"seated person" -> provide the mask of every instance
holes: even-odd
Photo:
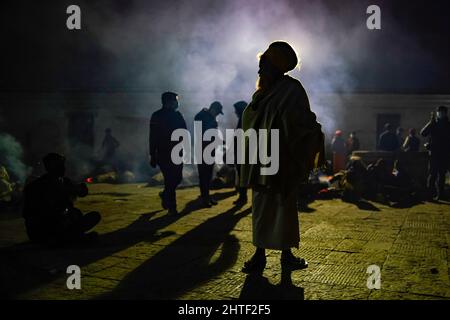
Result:
[[[84,233],[96,226],[101,218],[99,212],[90,212],[84,215],[81,211],[72,205],[77,196],[84,197],[89,193],[85,183],[76,184],[66,177],[64,177],[65,171],[65,160],[64,156],[54,153],[50,153],[44,157],[43,162],[47,173],[27,185],[24,190],[24,203],[23,214],[28,235],[31,241],[53,245],[60,245],[68,243],[91,239],[97,234],[93,233],[87,235]]]
[[[418,199],[413,199],[416,195],[416,189],[417,183],[411,176],[408,172],[404,165],[397,159],[394,164],[393,183],[393,188],[392,197],[395,201],[400,202],[410,202]]]
[[[351,157],[344,175],[342,183],[343,191],[342,200],[352,202],[361,200],[366,193],[367,192],[366,188],[367,172],[365,165],[359,157]]]

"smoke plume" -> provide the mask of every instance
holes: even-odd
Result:
[[[14,180],[18,180],[23,183],[30,172],[30,168],[25,165],[22,161],[23,157],[23,151],[21,145],[17,142],[15,138],[8,134],[0,133],[0,165],[4,165],[7,170]]]

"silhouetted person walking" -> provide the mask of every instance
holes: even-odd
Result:
[[[430,141],[429,152],[430,156],[429,165],[429,169],[428,188],[430,189],[433,199],[436,200],[442,199],[444,195],[445,179],[446,173],[449,167],[450,157],[450,123],[448,117],[448,109],[444,106],[439,106],[436,113],[433,112],[430,120],[421,131],[421,135],[424,137],[430,137]]]
[[[297,269],[307,268],[307,263],[304,259],[296,257],[291,253],[291,248],[299,246],[300,239],[297,206],[298,187],[307,181],[311,170],[319,164],[323,164],[324,144],[323,135],[320,124],[316,120],[316,116],[310,109],[308,97],[301,83],[285,74],[296,67],[298,60],[295,52],[287,42],[274,42],[269,47],[260,57],[258,87],[252,98],[251,102],[244,111],[242,121],[244,131],[254,129],[257,133],[261,129],[269,131],[273,129],[279,129],[279,154],[273,156],[279,156],[279,171],[272,175],[261,175],[262,163],[250,164],[248,160],[241,167],[241,186],[251,187],[253,191],[252,208],[253,244],[257,248],[255,254],[245,263],[242,271],[247,273],[260,270],[266,266],[265,249],[282,250],[281,261],[282,265]],[[250,144],[246,143],[246,153],[248,156]],[[264,149],[272,150],[268,144]]]
[[[202,201],[204,206],[209,207],[218,203],[210,197],[210,184],[212,179],[214,164],[208,164],[203,162],[197,165],[198,169],[199,179],[199,184]],[[200,121],[202,125],[202,138],[204,133],[204,132],[210,129],[218,129],[218,124],[216,118],[219,114],[223,114],[223,107],[220,102],[216,101],[211,104],[209,108],[204,108],[195,116],[194,121]],[[207,146],[212,142],[202,140],[202,153]]]
[[[108,127],[105,131],[105,136],[102,143],[102,149],[104,149],[104,153],[103,160],[104,162],[113,166],[115,166],[115,158],[116,150],[120,145],[116,138],[112,136],[112,130]]]
[[[237,190],[239,195],[238,199],[233,203],[236,205],[242,205],[246,204],[248,200],[247,195],[247,188],[245,187],[241,187],[239,186],[240,174],[240,169],[241,165],[237,163],[237,153],[238,155],[237,148],[238,148],[237,143],[237,139],[235,139],[235,147],[234,145],[235,151],[234,149],[236,175],[237,185]],[[239,101],[234,104],[234,106],[236,115],[238,118],[238,122],[236,128],[237,129],[242,129],[242,115],[244,111],[248,104],[244,101]]]
[[[405,140],[405,141],[402,147],[405,152],[418,152],[420,148],[420,140],[417,136],[416,133],[416,129],[412,128],[410,130],[409,128],[409,133]]]
[[[149,150],[150,162],[151,167],[156,168],[158,165],[164,177],[164,189],[160,194],[163,209],[168,209],[169,214],[177,214],[176,195],[176,189],[182,180],[182,174],[183,164],[175,164],[171,158],[171,153],[174,146],[179,143],[176,141],[171,141],[171,134],[177,129],[187,129],[185,121],[181,113],[177,110],[179,106],[178,95],[172,92],[166,92],[162,94],[162,108],[152,114],[150,122]]]
[[[85,197],[88,193],[88,189],[85,183],[77,184],[73,182],[65,176],[65,160],[64,156],[54,153],[50,153],[44,157],[43,162],[47,173],[27,185],[24,191],[24,201],[23,214],[28,235],[31,241],[41,243],[52,245],[62,245],[71,242],[76,242],[96,239],[97,233],[84,234],[89,230],[93,228],[101,219],[99,212],[90,212],[84,215],[80,210],[74,207],[74,200],[78,197]]]
[[[385,131],[380,135],[378,148],[379,150],[393,152],[398,150],[400,145],[399,144],[398,136],[396,134],[393,129],[391,124],[390,123],[386,123],[384,127]]]

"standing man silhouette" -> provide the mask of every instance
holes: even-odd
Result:
[[[112,136],[112,132],[111,128],[107,128],[106,130],[105,128],[105,136],[102,142],[102,149],[104,149],[104,151],[103,162],[110,165],[114,167],[116,166],[115,159],[116,150],[120,145],[120,144],[114,136]]]
[[[296,269],[306,268],[308,264],[305,260],[294,256],[290,249],[299,246],[300,239],[297,206],[298,187],[308,179],[311,170],[319,165],[323,164],[324,146],[324,136],[321,130],[321,126],[316,120],[316,115],[311,111],[307,94],[299,81],[285,74],[294,69],[298,62],[296,54],[292,47],[287,42],[275,42],[260,56],[258,85],[251,102],[244,111],[242,121],[244,131],[254,129],[257,133],[261,129],[269,131],[273,129],[279,130],[279,171],[273,175],[261,175],[261,164],[251,164],[247,162],[241,166],[241,187],[251,187],[253,191],[252,206],[253,243],[256,248],[255,254],[244,265],[242,271],[248,273],[263,269],[266,264],[265,249],[282,250],[281,261],[283,266]],[[265,150],[271,150],[271,146],[265,146]]]
[[[428,187],[430,190],[433,200],[439,200],[444,197],[445,177],[449,167],[450,157],[450,122],[448,118],[448,109],[444,105],[437,108],[436,113],[433,112],[430,120],[421,131],[421,135],[424,137],[430,136],[431,139],[429,149],[429,168]]]
[[[171,154],[173,147],[179,142],[171,141],[171,134],[177,129],[186,129],[186,123],[181,113],[177,110],[179,106],[178,94],[171,92],[166,92],[162,94],[162,108],[152,114],[150,122],[149,153],[151,167],[156,168],[158,165],[164,177],[164,189],[160,194],[163,209],[168,209],[168,214],[177,214],[176,195],[176,189],[182,180],[182,174],[183,164],[174,164],[171,158]]]
[[[240,174],[240,164],[237,163],[237,142],[236,140],[234,145],[235,165],[236,175],[237,181],[237,185],[238,185],[237,189],[239,196],[237,200],[232,203],[239,206],[241,205],[245,205],[246,204],[248,200],[247,195],[247,188],[245,187],[241,187],[239,186]],[[238,101],[233,105],[235,109],[236,116],[238,117],[238,122],[235,130],[242,129],[242,115],[244,111],[248,104],[244,101]]]
[[[199,179],[199,184],[202,201],[205,207],[210,207],[218,202],[210,197],[210,185],[213,173],[214,164],[201,163],[197,165],[198,169]],[[209,108],[204,108],[195,116],[194,121],[200,121],[202,125],[201,129],[201,135],[202,137],[207,130],[212,129],[218,129],[218,124],[216,118],[219,114],[223,114],[223,107],[221,103],[216,101],[211,104]],[[202,152],[211,142],[204,141],[202,140]]]

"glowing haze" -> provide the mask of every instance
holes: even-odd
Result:
[[[347,71],[347,59],[350,55],[355,56],[354,47],[355,39],[362,47],[368,31],[365,27],[365,11],[355,14],[354,25],[351,32],[340,30],[341,23],[334,18],[336,12],[324,6],[318,1],[304,1],[305,6],[299,6],[298,1],[294,6],[286,1],[251,0],[247,1],[216,1],[197,0],[193,1],[181,1],[153,4],[144,1],[135,3],[125,8],[109,7],[107,3],[97,6],[84,18],[102,48],[111,56],[114,76],[121,80],[124,87],[143,88],[157,92],[171,89],[181,94],[183,104],[205,107],[215,100],[221,100],[228,109],[225,120],[236,121],[229,105],[238,100],[249,100],[254,89],[258,68],[257,53],[265,50],[273,40],[285,40],[295,48],[301,60],[301,72],[297,69],[290,74],[300,79],[311,96],[313,109],[326,127],[332,127],[332,118],[320,112],[321,106],[315,103],[315,92],[345,91],[352,88],[352,80]]]

